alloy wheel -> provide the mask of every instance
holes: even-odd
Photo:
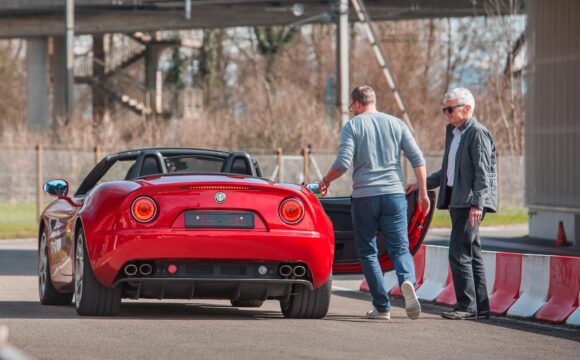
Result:
[[[47,244],[46,235],[44,231],[43,231],[40,242],[39,253],[38,269],[39,283],[39,291],[42,297],[45,296],[47,281],[48,262],[47,249]]]
[[[79,306],[81,299],[83,287],[84,273],[84,242],[83,235],[79,234],[77,238],[76,250],[75,263],[75,306]]]

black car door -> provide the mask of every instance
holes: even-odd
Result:
[[[335,253],[334,258],[333,273],[337,274],[342,273],[362,273],[354,238],[352,218],[351,215],[351,197],[335,197],[333,198],[321,198],[319,199],[324,208],[334,225],[335,241]],[[424,213],[418,208],[417,204],[418,192],[416,191],[407,195],[408,209],[407,213],[408,223],[409,245],[410,251],[413,255],[419,249],[428,230],[433,215],[435,202],[435,192],[430,191],[429,196],[431,203],[430,208],[428,213]],[[379,231],[377,239],[377,243],[379,254],[379,261],[384,272],[393,269],[393,265],[388,255],[386,245],[381,233]]]

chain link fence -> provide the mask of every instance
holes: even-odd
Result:
[[[0,148],[0,203],[36,203],[40,210],[52,199],[42,192],[42,185],[47,181],[53,179],[65,179],[69,181],[72,194],[76,191],[82,180],[104,155],[122,150],[110,148],[102,149],[97,148],[87,149],[43,148],[38,146],[23,148]],[[328,170],[335,158],[335,153],[311,151],[305,166],[305,155],[309,151],[305,149],[301,154],[285,155],[280,152],[253,150],[249,152],[258,160],[264,178],[279,181],[298,183],[318,181]],[[499,156],[499,186],[500,206],[512,208],[524,208],[524,156],[509,156]],[[352,183],[351,170],[331,184],[328,196],[350,196]],[[432,172],[441,167],[442,155],[425,155],[428,172]],[[406,160],[404,170],[410,181],[414,181],[413,170]]]

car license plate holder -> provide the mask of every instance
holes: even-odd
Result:
[[[218,228],[247,229],[251,229],[255,227],[255,214],[251,212],[233,212],[211,211],[187,211],[185,214],[185,224],[186,228]]]

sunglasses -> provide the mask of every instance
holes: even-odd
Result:
[[[443,107],[442,110],[443,114],[452,114],[454,110],[455,109],[460,107],[465,106],[465,104],[462,104],[458,105],[446,107]]]

